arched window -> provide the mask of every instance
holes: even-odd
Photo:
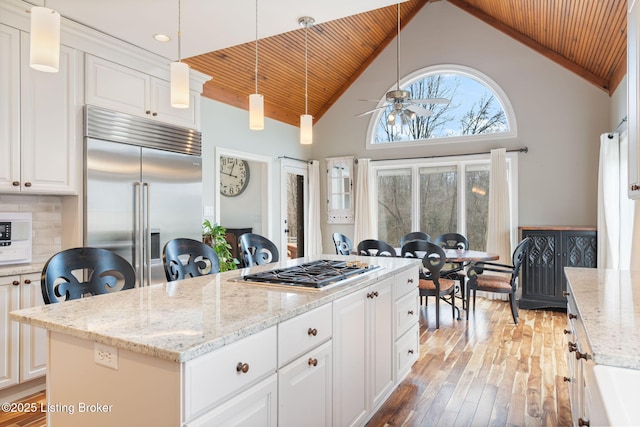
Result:
[[[417,102],[403,107],[410,111],[412,105],[431,111],[431,115],[418,115],[410,121],[398,114],[394,122],[388,118],[394,109],[392,104],[373,114],[369,126],[367,141],[368,148],[396,147],[401,144],[411,145],[462,142],[483,139],[512,138],[516,136],[516,122],[511,105],[506,95],[498,85],[486,75],[468,67],[450,64],[434,66],[419,70],[406,77],[400,83],[401,89],[410,93],[410,99],[418,100],[440,98],[449,99],[450,103],[441,103]],[[378,106],[386,105],[382,100]]]

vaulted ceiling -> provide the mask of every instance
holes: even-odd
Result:
[[[368,12],[318,24],[307,30],[301,29],[262,39],[258,43],[259,64],[258,71],[259,92],[265,96],[265,116],[292,125],[299,125],[299,116],[305,112],[305,31],[307,31],[309,51],[308,60],[308,112],[317,121],[335,102],[397,35],[397,8],[393,5]],[[626,0],[446,0],[452,4],[508,35],[576,74],[610,94],[614,91],[626,73]],[[185,59],[195,69],[214,77],[205,84],[203,96],[244,109],[248,109],[248,95],[255,92],[255,42],[250,42]],[[432,0],[409,0],[400,4],[402,28],[424,7]]]

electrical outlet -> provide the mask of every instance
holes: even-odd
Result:
[[[118,348],[99,343],[94,343],[94,358],[96,363],[107,367],[116,370],[118,369]]]

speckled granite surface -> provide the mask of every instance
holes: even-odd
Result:
[[[44,263],[33,263],[31,264],[20,264],[4,265],[0,266],[0,277],[5,277],[15,275],[34,273],[41,273]]]
[[[249,269],[234,271],[98,296],[11,312],[12,319],[82,338],[182,363],[295,316],[407,269],[416,268],[419,261],[397,258],[323,255],[306,259],[356,259],[383,266],[343,286],[337,286],[321,291],[298,290],[240,283],[236,281],[240,274],[247,274]],[[300,263],[302,259],[253,268],[251,272]]]
[[[593,360],[597,364],[636,369],[640,369],[640,271],[595,269],[589,268],[568,268],[564,269],[568,280],[568,289],[576,300],[578,313],[584,324],[589,342],[593,352]]]

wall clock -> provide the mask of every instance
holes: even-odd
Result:
[[[249,166],[247,161],[241,159],[229,157],[220,157],[220,194],[230,197],[234,197],[240,195],[247,187],[249,180]]]

